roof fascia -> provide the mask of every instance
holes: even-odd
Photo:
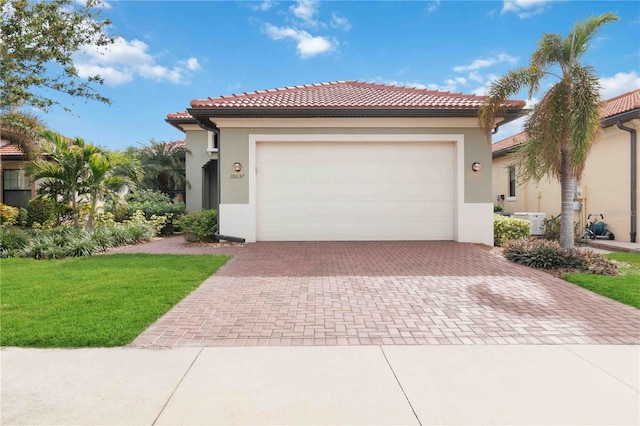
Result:
[[[630,121],[634,119],[640,118],[640,109],[636,109],[629,111],[609,117],[601,121],[602,128],[612,127],[610,126],[616,125],[617,122],[625,122]]]
[[[184,132],[184,130],[182,127],[183,124],[198,124],[198,121],[194,119],[178,118],[173,119],[167,118],[164,120],[169,124],[181,131]]]

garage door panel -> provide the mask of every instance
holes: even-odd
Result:
[[[257,227],[259,240],[328,240],[453,239],[454,193],[454,152],[452,144],[414,143],[350,143],[321,142],[317,143],[258,143],[257,152]]]

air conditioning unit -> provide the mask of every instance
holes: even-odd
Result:
[[[531,224],[530,231],[530,235],[537,236],[544,235],[544,226],[543,222],[546,218],[546,213],[524,212],[515,212],[512,217],[523,219],[529,221]]]

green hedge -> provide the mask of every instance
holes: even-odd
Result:
[[[527,220],[511,217],[500,215],[494,215],[494,246],[501,246],[508,241],[523,238],[529,238],[531,223]]]
[[[175,224],[188,241],[197,242],[212,242],[216,241],[215,234],[217,230],[217,210],[204,210],[202,211],[189,213],[184,215],[175,222]]]

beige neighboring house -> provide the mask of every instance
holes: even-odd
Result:
[[[588,214],[602,214],[616,240],[636,243],[638,202],[637,189],[640,181],[636,172],[640,157],[637,147],[636,135],[640,124],[640,88],[605,101],[603,106],[601,128],[587,160],[583,174],[576,188],[575,220],[583,229]],[[511,164],[511,154],[525,138],[524,132],[494,143],[492,147],[492,182],[494,202],[508,212],[544,212],[548,218],[559,215],[561,211],[560,182],[554,178],[544,179],[537,184],[533,182],[523,183],[517,181],[517,171]]]
[[[477,116],[485,97],[353,81],[340,81],[195,100],[187,111],[167,115],[167,122],[185,133],[188,152],[186,158],[187,210],[196,211],[205,208],[218,208],[220,238],[244,239],[248,241],[391,240],[450,240],[493,245],[493,200],[490,169],[491,139],[479,128]],[[507,101],[504,105],[505,114],[496,124],[501,125],[523,115],[524,101]]]
[[[28,161],[23,151],[16,145],[6,140],[0,140],[0,169],[2,175],[0,181],[0,203],[17,207],[26,207],[29,201],[35,193],[35,185],[25,174],[24,168]]]

